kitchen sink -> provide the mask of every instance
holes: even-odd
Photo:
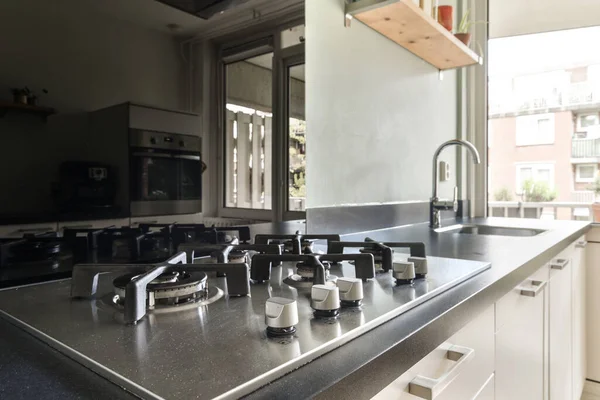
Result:
[[[477,235],[513,236],[514,237],[527,237],[536,236],[545,232],[545,230],[528,228],[505,227],[469,224],[467,225],[454,225],[436,229],[435,231],[439,233],[455,233]]]

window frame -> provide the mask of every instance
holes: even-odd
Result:
[[[302,219],[306,218],[306,211],[293,211],[289,210],[289,184],[288,180],[289,174],[289,119],[290,115],[289,104],[289,68],[298,65],[305,64],[305,45],[303,43],[282,49],[281,56],[280,72],[281,80],[281,98],[280,111],[282,116],[281,121],[281,132],[284,132],[283,145],[281,154],[286,154],[282,163],[284,174],[283,179],[285,183],[283,188],[284,192],[283,200],[281,206],[282,220],[287,220]]]
[[[288,159],[288,151],[284,146],[287,142],[287,131],[282,130],[282,120],[283,114],[281,106],[283,96],[281,83],[282,75],[282,58],[293,48],[299,45],[281,49],[281,31],[306,23],[303,16],[288,20],[284,23],[271,26],[250,35],[243,31],[238,33],[233,37],[220,43],[216,62],[217,78],[215,83],[217,101],[216,112],[209,114],[218,120],[217,144],[218,154],[216,163],[218,179],[217,212],[218,217],[271,221],[282,221],[288,219],[301,219],[306,217],[306,212],[286,213],[287,207],[282,209],[282,201],[287,199],[287,180],[282,180],[287,174],[283,160]],[[225,146],[227,105],[225,65],[269,52],[269,47],[273,53],[272,80],[272,139],[271,166],[272,198],[271,209],[259,209],[230,207],[226,207],[226,150]],[[305,44],[301,44],[303,52]]]
[[[598,164],[592,164],[589,163],[585,164],[576,164],[575,178],[575,182],[578,183],[593,183],[595,180],[598,173]],[[590,167],[590,166],[594,168],[593,176],[590,178],[582,178],[581,176],[581,172],[580,168],[583,167]]]

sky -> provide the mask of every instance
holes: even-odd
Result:
[[[535,72],[555,70],[584,65],[600,64],[600,27],[592,27],[559,31],[494,39],[489,40],[489,78],[511,75],[520,75]]]

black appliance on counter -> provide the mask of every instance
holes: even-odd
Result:
[[[95,213],[99,211],[114,209],[117,186],[114,168],[109,165],[97,162],[77,161],[68,161],[60,164],[59,171],[59,182],[56,189],[55,198],[60,213],[73,212]]]
[[[74,264],[149,264],[163,261],[176,254],[184,243],[188,250],[192,244],[197,256],[209,257],[220,246],[238,245],[240,239],[245,242],[250,239],[249,227],[208,227],[202,224],[141,224],[137,228],[108,226],[104,228],[65,228],[61,235],[55,231],[35,234],[27,234],[20,238],[0,238],[0,287],[10,287],[71,277]]]
[[[196,136],[167,133],[145,130],[130,130],[130,176],[131,216],[139,216],[180,214],[188,214],[201,212],[202,187],[201,182],[202,169],[201,152],[201,139]]]

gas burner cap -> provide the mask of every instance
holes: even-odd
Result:
[[[195,272],[189,273],[183,270],[178,271],[173,271],[162,274],[156,278],[147,285],[148,299],[148,308],[164,305],[171,306],[206,299],[208,293],[207,276],[204,272]],[[127,274],[116,278],[113,282],[115,293],[119,298],[119,302],[124,302],[126,297],[126,288],[127,284],[137,277],[142,276],[139,274]]]
[[[304,278],[312,279],[314,276],[314,271],[313,267],[303,262],[301,262],[296,264],[297,272],[298,275]],[[326,277],[329,275],[329,271],[331,267],[329,262],[322,261],[323,267],[324,265]]]
[[[288,239],[283,240],[274,240],[270,242],[273,244],[283,244],[284,253],[293,253],[293,246],[294,240]],[[303,254],[306,249],[310,250],[312,253],[313,245],[316,240],[306,239],[302,239],[300,243],[300,249]]]
[[[230,263],[249,263],[249,252],[245,250],[232,250],[228,255],[229,264]]]

